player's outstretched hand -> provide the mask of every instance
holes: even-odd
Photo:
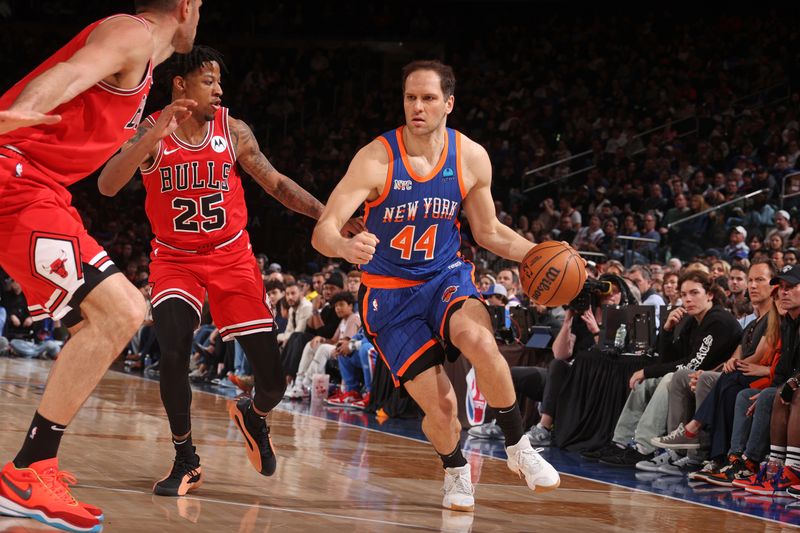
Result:
[[[6,110],[0,112],[0,135],[20,128],[43,124],[54,124],[61,121],[61,115],[49,115],[32,111],[18,111]]]
[[[340,254],[342,258],[352,264],[359,265],[366,264],[372,259],[379,241],[375,235],[364,231],[362,231],[346,241]]]
[[[163,139],[173,133],[181,123],[191,117],[191,110],[198,105],[196,101],[189,99],[177,99],[164,108],[161,113],[153,128],[155,134],[157,134],[159,139]]]
[[[366,232],[366,227],[362,217],[353,217],[347,221],[340,231],[341,235],[346,238],[350,238],[362,232]]]

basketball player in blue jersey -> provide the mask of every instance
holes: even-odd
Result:
[[[445,345],[455,346],[476,369],[479,388],[498,413],[497,422],[504,432],[509,469],[525,478],[530,489],[542,492],[559,487],[559,474],[535,451],[525,436],[508,365],[496,345],[489,315],[473,280],[474,266],[461,258],[458,214],[463,208],[477,243],[498,255],[519,262],[533,245],[498,221],[491,193],[491,165],[486,149],[460,133],[446,127],[446,116],[453,110],[455,78],[451,68],[437,61],[416,61],[403,68],[405,126],[383,134],[357,153],[347,172],[333,192],[312,236],[312,245],[323,254],[361,265],[363,276],[359,302],[364,326],[397,386],[403,385],[425,414],[421,427],[442,460],[445,470],[443,507],[454,510],[473,511],[474,501],[469,465],[462,454],[456,399],[452,386],[443,369]],[[364,201],[366,230],[349,239],[340,236],[339,230]]]

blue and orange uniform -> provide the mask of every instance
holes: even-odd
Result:
[[[445,145],[440,160],[428,176],[418,176],[410,166],[403,141],[402,127],[382,134],[378,139],[385,147],[389,156],[388,172],[381,197],[365,204],[365,223],[367,230],[377,236],[380,242],[372,259],[363,266],[362,287],[359,297],[363,323],[381,357],[390,370],[395,384],[412,379],[423,371],[445,361],[443,344],[448,342],[446,327],[448,318],[470,297],[482,299],[474,281],[474,266],[460,257],[459,251],[461,243],[458,217],[465,194],[460,161],[461,134],[453,129],[446,129]]]

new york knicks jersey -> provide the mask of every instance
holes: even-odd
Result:
[[[209,123],[204,141],[197,145],[191,145],[179,139],[174,133],[160,141],[157,157],[149,167],[141,170],[146,193],[145,209],[156,239],[162,243],[179,249],[192,250],[204,249],[210,244],[221,243],[237,235],[247,224],[247,215],[244,193],[228,126],[228,108],[221,107]],[[161,112],[157,112],[144,119],[154,124]]]
[[[403,127],[385,133],[378,138],[384,145],[389,155],[389,165],[384,189],[380,197],[365,204],[365,224],[368,231],[376,235],[380,241],[371,261],[362,266],[362,270],[371,275],[386,276],[415,281],[425,281],[446,269],[457,260],[461,242],[458,216],[464,195],[464,189],[460,166],[460,152],[461,134],[453,129],[446,129],[445,142],[440,161],[428,176],[418,176],[410,166],[402,137]]]
[[[55,184],[66,187],[88,176],[102,165],[136,132],[143,114],[146,99],[152,84],[152,60],[148,65],[140,84],[133,89],[120,89],[101,81],[75,97],[52,110],[51,114],[61,115],[61,121],[55,124],[42,124],[22,128],[0,135],[0,145],[22,153],[44,176],[37,179],[49,178],[48,186]],[[92,31],[98,26],[109,20],[120,17],[128,17],[148,27],[145,19],[128,15],[114,15],[90,25],[28,75],[0,97],[0,109],[6,109],[10,106],[32,79],[59,63],[66,61],[85,45]]]

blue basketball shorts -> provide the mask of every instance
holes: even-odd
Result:
[[[482,299],[474,281],[474,265],[459,259],[432,279],[410,287],[392,288],[381,288],[362,286],[359,296],[359,308],[366,333],[371,337],[380,357],[390,370],[395,386],[412,379],[429,368],[443,363],[445,354],[444,346],[449,342],[446,327],[450,315],[460,308],[468,298]]]

